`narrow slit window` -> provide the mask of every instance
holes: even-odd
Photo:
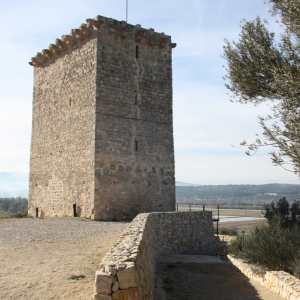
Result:
[[[135,98],[135,105],[139,104],[138,103],[138,95],[136,95]]]
[[[135,150],[137,153],[138,149],[138,141],[135,141]]]
[[[136,46],[136,58],[139,58],[139,46]]]

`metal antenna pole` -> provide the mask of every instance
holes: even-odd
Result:
[[[126,23],[128,23],[128,0],[126,0]]]

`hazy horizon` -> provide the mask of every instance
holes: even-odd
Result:
[[[14,172],[0,172],[0,198],[11,197],[24,197],[28,198],[29,176],[29,172],[22,172],[16,171]],[[200,183],[181,181],[176,181],[176,186],[203,186],[208,185],[212,186],[223,185],[254,185],[277,184],[290,184],[292,183],[276,182],[267,182],[262,184],[240,183],[213,183],[215,184],[207,183]]]

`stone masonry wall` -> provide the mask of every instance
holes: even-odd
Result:
[[[258,271],[251,265],[246,263],[241,260],[228,255],[229,262],[239,270],[246,276],[252,280],[258,282],[262,285],[278,294],[284,298],[290,300],[300,300],[300,280],[288,273],[283,271],[267,271],[263,273]]]
[[[175,179],[172,111],[172,50],[176,45],[171,42],[171,37],[151,29],[147,30],[138,25],[133,25],[100,16],[88,20],[77,29],[72,29],[69,35],[64,35],[32,58],[30,63],[34,68],[34,94],[30,172],[29,215],[35,215],[35,209],[38,208],[40,217],[73,216],[72,205],[76,203],[78,216],[90,217],[96,220],[115,220],[132,219],[140,212],[175,211]]]
[[[211,212],[202,212],[147,213],[139,214],[132,222],[116,242],[102,261],[95,277],[95,291],[94,300],[111,300],[127,299],[152,300],[154,290],[156,258],[162,255],[175,254],[193,254],[216,255],[216,240],[214,236],[213,229],[212,216]]]
[[[66,49],[63,53],[58,53],[41,67],[34,68],[34,92],[30,170],[29,215],[35,216],[35,209],[39,208],[39,217],[48,216],[73,216],[72,205],[76,203],[78,216],[91,217],[94,206],[94,141],[95,137],[96,57],[97,45],[95,35],[83,41],[78,40],[70,49]]]
[[[172,106],[172,48],[159,46],[159,35],[152,30],[144,30],[138,25],[134,27],[122,22],[114,22],[114,31],[107,35],[111,23],[105,23],[98,29],[97,36],[98,49],[97,56],[97,92],[95,168],[96,175],[95,188],[95,219],[106,220],[114,220],[131,219],[139,213],[144,212],[175,211],[175,179],[173,133]],[[125,36],[119,33],[126,28]],[[137,40],[136,32],[142,33]],[[148,42],[150,37],[153,37],[152,43]],[[165,37],[170,43],[170,37]]]

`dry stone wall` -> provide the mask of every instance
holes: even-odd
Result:
[[[229,262],[242,272],[246,276],[252,280],[258,282],[262,285],[271,290],[275,292],[281,296],[286,299],[293,300],[300,300],[300,280],[288,273],[283,271],[267,271],[262,273],[257,271],[253,266],[243,262],[241,259],[238,259],[228,255]]]
[[[95,277],[95,292],[94,299],[132,299],[149,300],[153,299],[156,260],[158,256],[172,254],[191,254],[216,255],[216,251],[217,243],[213,232],[212,213],[205,211],[203,212],[185,212],[163,213],[144,213],[137,216],[116,242],[115,244],[106,255],[102,261]]]
[[[72,216],[75,202],[78,216],[90,217],[96,220],[116,220],[131,219],[141,212],[164,211],[175,211],[175,182],[172,107],[172,49],[177,45],[170,42],[171,38],[163,33],[157,33],[152,29],[146,30],[139,25],[135,26],[99,16],[94,19],[89,19],[77,29],[72,29],[69,35],[65,35],[31,59],[30,63],[34,68],[34,92],[30,174],[29,215],[35,215],[35,209],[39,209],[39,216]]]

